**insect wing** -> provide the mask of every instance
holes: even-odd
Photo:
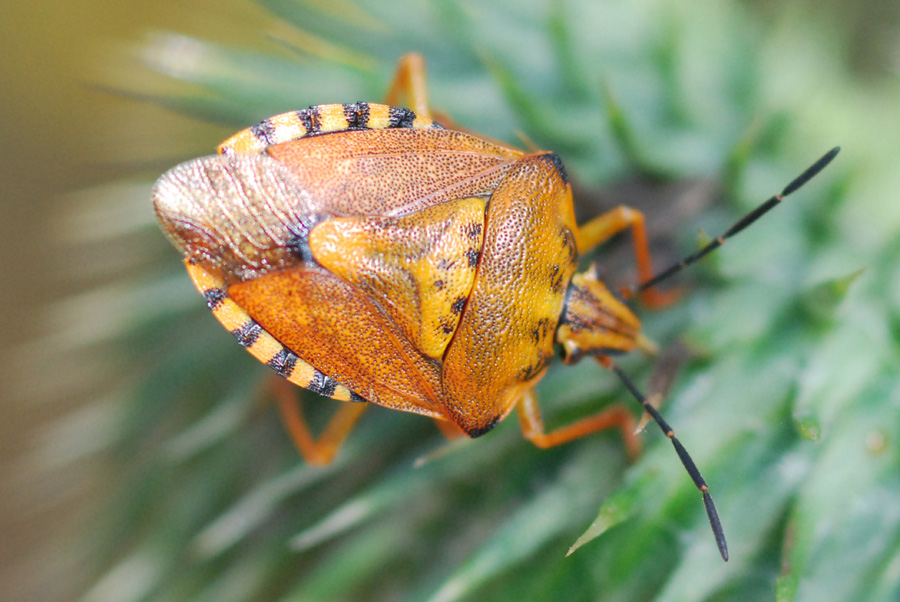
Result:
[[[326,213],[349,216],[360,215],[402,216],[452,200],[474,196],[489,197],[521,153],[460,132],[444,130],[391,129],[350,131],[305,138],[269,147],[266,152],[289,170],[299,184],[311,197],[316,208]]]
[[[443,416],[443,411],[439,399],[440,384],[437,366],[423,357],[380,308],[366,295],[323,269],[314,267],[300,267],[270,274],[231,286],[227,294],[268,332],[287,347],[321,371],[371,402],[391,408],[434,416]]]

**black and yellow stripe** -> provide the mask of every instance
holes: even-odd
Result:
[[[341,401],[365,402],[366,400],[335,380],[313,367],[279,342],[227,295],[225,282],[221,277],[206,270],[199,265],[186,260],[185,264],[190,277],[215,317],[256,359],[270,367],[278,374],[292,383],[324,396]]]
[[[218,146],[219,154],[253,154],[261,152],[270,146],[299,139],[304,137],[352,130],[402,128],[427,129],[444,129],[439,124],[408,109],[373,103],[358,102],[350,104],[329,104],[315,106],[274,116],[239,132]]]

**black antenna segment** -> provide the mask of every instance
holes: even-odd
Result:
[[[665,280],[719,247],[728,239],[746,228],[766,213],[782,202],[784,198],[796,191],[823,170],[839,153],[841,147],[835,147],[829,151],[785,187],[781,193],[772,197],[755,208],[735,222],[726,232],[714,239],[702,248],[678,261],[632,289],[632,293],[643,291],[656,285]]]
[[[656,408],[651,405],[644,394],[637,387],[627,374],[607,357],[597,357],[598,361],[617,375],[629,391],[658,425],[666,437],[670,439],[680,460],[697,488],[702,494],[704,504],[717,546],[724,561],[728,561],[728,550],[723,528],[716,507],[708,490],[708,486],[695,463],[685,448],[675,436],[674,431],[663,418]]]

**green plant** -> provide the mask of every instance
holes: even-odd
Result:
[[[133,194],[148,210],[141,236],[159,263],[140,284],[116,294],[131,317],[116,338],[138,370],[126,395],[107,408],[116,427],[107,448],[117,464],[117,491],[90,537],[97,556],[87,600],[518,600],[522,599],[613,600],[894,600],[900,596],[900,512],[898,367],[900,219],[896,172],[885,168],[898,157],[897,90],[860,87],[843,71],[840,46],[807,19],[787,13],[771,24],[734,2],[685,7],[667,2],[413,2],[258,0],[277,17],[280,50],[251,52],[173,34],[157,34],[143,52],[150,68],[177,80],[183,93],[154,98],[173,110],[230,126],[225,135],[269,115],[312,104],[381,99],[397,57],[414,49],[428,58],[432,103],[469,129],[514,142],[517,129],[545,148],[557,150],[584,190],[628,178],[658,190],[668,182],[721,176],[713,209],[662,225],[680,251],[690,249],[696,226],[715,234],[735,215],[772,194],[825,149],[840,142],[846,151],[824,176],[687,275],[685,301],[660,313],[641,312],[646,334],[664,344],[683,337],[699,356],[684,368],[663,409],[713,488],[732,551],[728,565],[719,560],[699,498],[666,441],[651,429],[642,458],[629,467],[616,434],[602,434],[548,452],[531,448],[511,418],[484,439],[447,448],[429,420],[372,409],[331,467],[304,466],[256,388],[267,374],[216,325],[149,217],[149,185]],[[550,419],[559,422],[628,395],[613,376],[585,361],[573,368],[556,366],[538,388]],[[651,362],[638,356],[622,362],[637,381],[645,383]],[[332,413],[332,402],[307,397],[316,421]],[[667,208],[647,207],[651,219]]]

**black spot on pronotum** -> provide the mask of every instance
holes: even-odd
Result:
[[[531,364],[520,370],[517,376],[521,382],[527,382],[533,379],[539,373],[542,368],[542,364],[539,360],[537,364]]]
[[[225,291],[219,288],[213,288],[207,290],[202,293],[203,298],[206,300],[207,305],[210,310],[216,310],[227,297],[227,295]]]
[[[294,354],[286,349],[283,348],[267,362],[267,365],[275,371],[280,377],[289,378],[294,371],[298,357]]]
[[[434,282],[434,286],[436,290],[442,290],[445,284],[443,280],[437,280]]]
[[[550,323],[548,318],[542,318],[535,322],[531,335],[534,343],[538,344],[542,342],[550,332]]]
[[[232,332],[240,345],[244,347],[250,347],[256,342],[259,336],[262,331],[262,327],[254,321],[250,320],[237,329]]]
[[[555,168],[564,183],[568,185],[569,181],[566,169],[560,158],[556,153],[549,152],[540,156],[543,158]]]
[[[577,255],[577,250],[574,235],[570,229],[564,225],[560,225],[559,236],[561,247],[567,251],[569,261],[574,261]]]
[[[565,274],[558,265],[553,264],[550,269],[550,288],[555,293],[562,293],[563,281]]]

